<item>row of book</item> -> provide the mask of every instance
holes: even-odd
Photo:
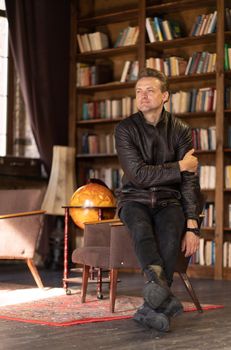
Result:
[[[204,14],[198,15],[191,29],[189,36],[199,36],[213,33],[216,31],[217,17],[217,11],[212,12],[214,13]]]
[[[132,61],[126,60],[124,64],[120,80],[120,82],[133,81],[137,80],[139,71],[139,66],[138,61]]]
[[[215,189],[216,173],[216,167],[212,165],[201,165],[198,170],[199,170],[199,175],[200,185],[202,190],[211,189]]]
[[[230,8],[226,8],[225,11],[225,18],[226,30],[231,31],[231,10]]]
[[[76,83],[77,87],[87,86],[101,84],[107,83],[111,81],[112,81],[112,69],[110,65],[106,64],[91,65],[84,63],[77,63],[76,66]]]
[[[215,225],[215,209],[214,202],[206,202],[204,207],[203,212],[204,217],[201,224],[201,228],[205,227],[208,228],[213,228]]]
[[[172,56],[170,57],[163,58],[157,57],[151,57],[146,59],[146,67],[149,68],[156,69],[160,71],[165,73],[166,76],[175,76],[184,75],[187,65],[188,61],[184,58],[182,57]]]
[[[223,244],[223,267],[229,267],[230,269],[231,265],[231,242],[225,241]]]
[[[216,68],[216,60],[217,54],[215,53],[210,53],[206,51],[202,51],[204,52],[193,52],[192,56],[189,58],[187,66],[184,74],[186,75],[197,74],[201,74],[205,73],[214,72]]]
[[[231,165],[226,165],[225,168],[225,188],[227,189],[231,189]]]
[[[115,146],[115,142],[114,135],[110,133],[104,134],[98,134],[86,132],[82,134],[81,152],[84,154],[116,154]]]
[[[196,252],[196,253],[191,256],[190,260],[190,264],[198,264],[204,266],[210,266],[214,265],[215,261],[215,241],[211,240],[205,240],[202,236],[200,239],[199,248]]]
[[[84,102],[82,106],[82,120],[97,119],[109,119],[124,118],[136,112],[137,112],[136,102],[134,98],[128,96],[120,99],[109,99],[98,101]]]
[[[114,45],[115,48],[118,47],[133,45],[135,45],[137,42],[139,34],[139,27],[137,26],[131,27],[133,26],[129,26],[125,28],[119,33],[119,34]]]
[[[229,86],[228,85],[225,89],[225,95],[224,93],[225,101],[225,107],[226,109],[230,109],[231,107],[231,87]]]
[[[224,67],[226,71],[231,69],[231,45],[230,45],[226,43],[225,42],[224,49]]]
[[[95,32],[93,33],[77,34],[77,40],[80,52],[82,53],[91,51],[100,50],[104,49],[109,47],[109,42],[107,34],[100,32]]]
[[[216,150],[216,127],[214,126],[212,126],[208,128],[193,128],[192,131],[193,147],[197,150]]]
[[[181,90],[175,93],[171,93],[169,99],[165,104],[165,107],[169,112],[174,113],[200,112],[215,111],[216,107],[216,89],[209,87],[208,88],[194,89],[187,91],[183,91]]]
[[[122,169],[109,167],[103,167],[99,168],[86,168],[84,176],[85,180],[85,184],[89,178],[90,179],[94,178],[102,180],[110,189],[114,190],[122,186],[122,182],[121,181],[123,173]]]
[[[176,38],[181,37],[181,29],[179,23],[175,21],[171,20],[163,20],[162,18],[158,17],[150,18],[152,17],[147,17],[146,20],[146,28],[149,40],[152,43],[158,41],[171,40]]]
[[[179,91],[175,93],[171,93],[169,99],[165,104],[165,109],[170,112],[174,114],[186,113],[193,112],[204,112],[215,111],[216,107],[216,89],[212,88],[203,88],[199,89],[193,89],[189,91]],[[82,103],[82,120],[96,119],[100,118],[105,119],[124,118],[136,112],[137,112],[136,100],[132,97],[128,96],[123,98],[117,99],[109,99],[97,101],[90,101]],[[230,148],[231,146],[231,128],[229,133],[228,133],[230,141]]]
[[[229,125],[227,129],[227,147],[230,148],[231,148],[231,126]]]

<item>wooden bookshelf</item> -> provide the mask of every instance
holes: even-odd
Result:
[[[231,163],[231,149],[226,147],[225,136],[226,128],[230,121],[231,108],[225,108],[224,103],[225,85],[230,86],[231,70],[224,71],[224,44],[231,41],[231,31],[226,30],[224,23],[225,19],[225,9],[229,4],[224,0],[179,0],[175,1],[131,0],[111,1],[106,3],[101,0],[91,1],[92,6],[88,7],[89,3],[72,0],[71,43],[70,86],[70,115],[69,132],[70,145],[76,147],[77,154],[78,186],[82,185],[85,181],[83,173],[85,168],[106,166],[116,168],[120,167],[115,153],[86,154],[81,151],[81,140],[83,133],[89,132],[98,134],[105,133],[112,133],[115,126],[122,118],[122,116],[114,119],[98,118],[83,120],[82,115],[82,102],[121,98],[125,96],[134,96],[134,81],[120,82],[123,65],[126,60],[138,60],[140,68],[144,66],[147,58],[154,57],[182,56],[188,59],[194,51],[207,51],[216,54],[216,71],[207,73],[173,76],[169,77],[170,91],[175,92],[182,90],[198,89],[208,87],[217,88],[217,98],[216,111],[196,112],[188,112],[175,114],[196,128],[216,125],[216,150],[195,150],[202,165],[216,165],[216,184],[215,189],[204,190],[207,200],[215,202],[216,214],[216,224],[214,228],[202,228],[202,234],[205,239],[215,239],[216,262],[214,266],[189,266],[190,276],[220,279],[224,278],[231,279],[231,268],[223,268],[223,243],[231,234],[231,228],[228,227],[227,210],[228,203],[231,202],[231,190],[224,189],[224,166]],[[105,84],[76,87],[76,62],[96,64],[103,61],[111,62],[113,69],[113,79]],[[172,40],[149,42],[145,24],[146,17],[152,17],[158,16],[164,19],[179,20],[183,30],[183,36]],[[110,41],[110,47],[105,49],[80,53],[77,43],[76,34],[92,33],[96,31],[101,31],[108,34]],[[190,30],[197,16],[204,13],[208,14],[217,10],[217,29],[215,33],[198,36],[189,36]],[[121,30],[128,26],[139,26],[139,35],[138,42],[134,45],[114,47],[115,42]]]

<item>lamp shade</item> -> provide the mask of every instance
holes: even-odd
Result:
[[[76,188],[75,162],[75,148],[71,147],[63,146],[53,146],[53,155],[51,172],[48,185],[44,199],[42,205],[42,209],[46,210],[46,214],[57,215],[64,215],[64,211],[62,206],[70,202],[71,197]]]

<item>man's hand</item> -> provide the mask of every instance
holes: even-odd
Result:
[[[185,253],[185,257],[188,257],[192,255],[196,252],[199,247],[199,237],[192,232],[188,231],[187,231],[183,238],[182,243],[181,249],[183,253],[184,251]]]
[[[193,154],[195,150],[193,149],[191,149],[191,150],[187,152],[181,161],[179,161],[180,171],[187,171],[191,172],[196,173],[198,165],[198,161],[197,157],[193,156]]]

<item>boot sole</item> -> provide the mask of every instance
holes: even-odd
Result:
[[[158,313],[153,310],[151,310],[146,316],[142,314],[139,314],[138,312],[134,315],[133,320],[144,327],[146,329],[154,329],[158,331],[166,332],[169,331],[170,326],[169,321],[169,320],[164,314]]]

